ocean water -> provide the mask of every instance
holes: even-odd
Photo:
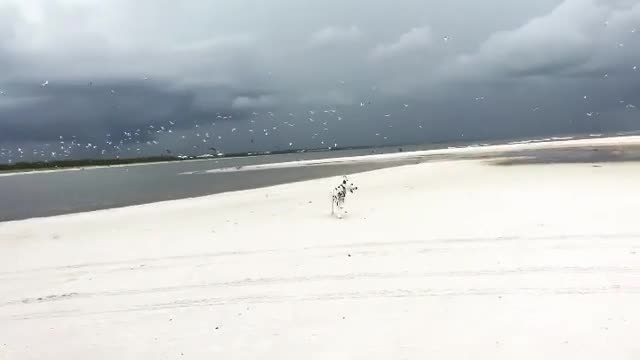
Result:
[[[228,159],[217,159],[97,168],[88,168],[84,170],[35,173],[26,173],[9,176],[0,176],[0,221],[16,220],[118,207],[213,194],[261,187],[331,176],[336,176],[407,164],[407,160],[380,163],[370,162],[351,164],[308,166],[296,168],[260,170],[258,177],[255,172],[237,172],[191,175],[179,175],[185,172],[195,172],[221,168],[304,160],[365,155],[373,151],[369,149],[275,155]],[[389,152],[398,152],[398,147],[387,149],[376,149],[376,153]]]
[[[204,173],[213,169],[295,161],[368,155],[374,153],[394,153],[399,151],[399,146],[385,148],[313,152],[249,157],[163,163],[95,168],[73,171],[34,173],[6,176],[0,175],[0,221],[7,221],[119,207],[192,197],[268,186],[325,177],[337,176],[431,160],[434,158],[406,159],[381,162],[365,161],[354,163],[267,169],[260,171]],[[595,161],[609,161],[611,156],[602,152],[589,151],[566,152],[547,152],[528,162]],[[485,144],[447,143],[449,144],[402,146],[402,151],[412,151],[463,146],[476,146]],[[543,139],[517,139],[492,143],[535,142]],[[545,141],[565,140],[569,137],[547,138]],[[625,160],[640,160],[640,150],[633,157]],[[571,136],[570,138],[601,137],[592,135]],[[179,175],[183,173],[197,173],[193,175]],[[612,134],[619,137],[627,134]]]

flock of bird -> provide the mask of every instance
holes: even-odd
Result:
[[[175,120],[154,123],[125,130],[118,134],[106,133],[101,140],[85,141],[75,135],[67,136],[59,135],[56,141],[30,147],[20,146],[14,148],[0,147],[0,162],[14,163],[28,159],[32,161],[45,161],[71,159],[82,157],[94,157],[98,154],[105,158],[133,157],[151,154],[157,154],[185,157],[184,153],[176,153],[171,147],[185,148],[185,144],[191,147],[190,155],[210,156],[214,154],[221,156],[225,138],[241,136],[240,131],[244,132],[244,138],[252,144],[260,143],[260,137],[272,137],[279,134],[278,141],[282,143],[283,137],[287,137],[284,147],[294,150],[295,144],[283,128],[303,127],[310,132],[311,148],[332,150],[338,148],[339,145],[330,129],[335,128],[346,118],[345,110],[331,109],[318,110],[312,109],[295,115],[293,112],[277,114],[272,111],[251,112],[248,121],[235,123],[233,115],[217,113],[208,120],[195,120],[188,123]],[[359,103],[361,108],[372,104],[371,100]],[[46,80],[40,85],[44,88],[49,86],[50,82]],[[403,104],[402,110],[408,109],[410,104]],[[110,93],[116,96],[116,90],[111,88]],[[392,114],[385,114],[384,118],[390,118]],[[89,82],[88,86],[93,86],[93,82]],[[232,123],[237,127],[229,127]],[[387,124],[390,129],[393,124]]]
[[[106,133],[100,141],[86,141],[74,135],[69,136],[59,135],[57,141],[29,147],[0,147],[0,162],[18,162],[24,159],[44,161],[70,159],[80,157],[93,157],[97,154],[106,158],[132,157],[151,154],[173,155],[183,157],[184,153],[175,153],[171,147],[184,149],[186,143],[193,149],[189,155],[210,156],[212,151],[219,156],[224,148],[224,139],[245,132],[243,138],[253,144],[261,137],[279,135],[277,142],[288,145],[288,149],[294,149],[295,143],[281,128],[304,127],[313,142],[303,141],[310,148],[331,150],[340,147],[330,129],[336,127],[352,113],[349,109],[310,109],[303,113],[275,113],[271,111],[250,113],[248,121],[235,123],[237,127],[228,128],[234,119],[232,115],[217,113],[208,121],[194,121],[188,124],[171,120],[125,130],[117,134]],[[387,129],[393,128],[393,113],[386,113],[380,118],[388,120],[384,125]],[[374,128],[375,137],[388,141],[391,134]],[[372,100],[364,100],[355,104],[355,108],[365,108],[372,105]],[[485,100],[486,96],[478,96],[473,99],[479,103]],[[406,111],[410,105],[405,103],[397,111]],[[588,111],[586,117],[598,116],[598,112]],[[46,80],[39,85],[44,88],[49,87],[50,81]],[[637,109],[633,104],[625,104],[627,110]],[[116,89],[110,89],[111,96],[117,96]],[[448,44],[450,37],[444,35],[443,42]],[[423,130],[423,124],[417,121],[416,127]],[[0,89],[0,97],[7,95],[5,90]],[[535,106],[531,111],[536,112],[543,110]],[[142,80],[149,80],[149,76],[143,76]],[[89,81],[88,86],[94,86],[93,81]],[[378,88],[374,86],[371,91],[376,92]],[[583,99],[588,102],[589,97],[585,95]],[[633,66],[632,70],[637,72],[637,66]],[[345,81],[341,80],[339,84],[344,85]],[[603,75],[608,79],[608,74]]]

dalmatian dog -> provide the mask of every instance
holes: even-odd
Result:
[[[332,215],[342,218],[343,214],[347,212],[344,209],[344,205],[347,194],[349,193],[353,194],[358,188],[351,182],[349,180],[347,176],[343,176],[341,182],[338,186],[333,189],[332,194]]]

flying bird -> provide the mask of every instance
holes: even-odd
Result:
[[[45,81],[40,85],[43,87],[47,87],[45,86],[49,85],[49,81],[47,80]]]

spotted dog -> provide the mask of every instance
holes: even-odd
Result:
[[[349,193],[353,194],[358,188],[351,181],[350,183],[347,176],[343,176],[342,181],[337,187],[333,189],[332,194],[332,209],[331,213],[339,218],[342,218],[344,212],[344,205],[347,194]]]

